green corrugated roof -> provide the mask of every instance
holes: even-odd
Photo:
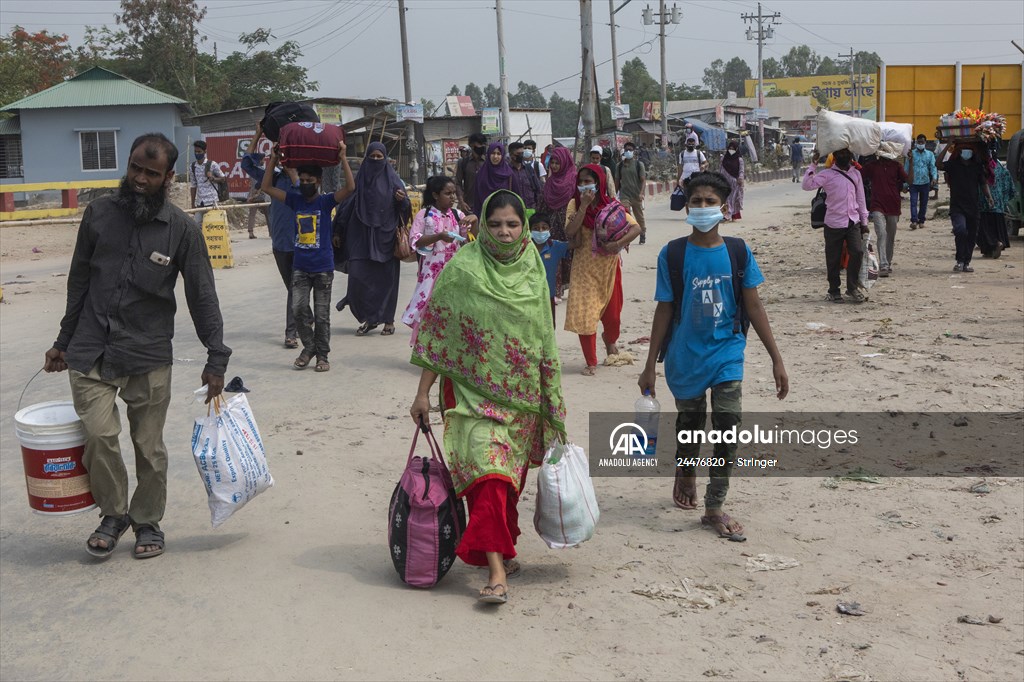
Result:
[[[101,67],[94,67],[64,82],[2,107],[0,111],[15,111],[29,109],[69,108],[76,107],[138,105],[171,104],[188,106],[186,101],[159,91],[115,73]]]
[[[16,116],[0,117],[0,135],[20,135],[21,131],[20,126],[20,118]]]

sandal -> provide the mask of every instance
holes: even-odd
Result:
[[[394,324],[385,324],[384,328],[380,334],[380,335],[385,336],[389,336],[395,334],[395,328]]]
[[[307,354],[304,350],[296,359],[293,364],[295,368],[299,369],[303,369],[307,367],[314,356],[311,354]]]
[[[596,376],[596,366],[588,366],[580,373],[584,376]]]
[[[719,537],[736,542],[745,542],[746,538],[742,532],[742,526],[736,531],[729,530],[729,524],[734,520],[727,514],[714,514],[701,517],[701,525],[717,532]]]
[[[117,517],[108,515],[102,517],[100,524],[87,540],[86,550],[90,555],[100,558],[108,558],[113,552],[117,545],[120,538],[131,525],[127,516]],[[101,540],[107,543],[106,547],[93,546],[89,543],[94,540]]]
[[[329,362],[325,359],[321,359],[316,362],[315,369],[316,372],[326,372],[330,370],[330,366]]]
[[[487,585],[480,591],[478,598],[478,602],[489,604],[505,604],[508,600],[508,594],[507,587],[503,584]],[[500,588],[501,592],[496,591]]]
[[[148,525],[141,525],[136,529],[135,558],[140,559],[150,558],[158,556],[164,553],[165,541],[164,533],[147,524]],[[152,549],[142,552],[138,551],[143,547],[154,546],[158,549]]]
[[[374,329],[380,325],[378,324],[371,325],[368,323],[364,323],[355,331],[356,336],[364,336]]]
[[[288,349],[297,349],[299,346],[298,338],[290,337],[285,339],[284,343],[284,347]]]
[[[510,579],[518,575],[522,569],[520,562],[515,559],[510,559],[502,562],[506,571],[506,577]]]

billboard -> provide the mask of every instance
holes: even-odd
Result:
[[[654,102],[648,101],[643,102],[643,108],[642,119],[646,121],[661,121],[661,102],[659,101]]]
[[[476,111],[470,97],[462,95],[458,96],[452,95],[448,95],[446,99],[449,116],[476,116]]]
[[[807,94],[810,98],[811,107],[818,107],[820,103],[817,96],[821,96],[827,103],[827,107],[833,111],[850,112],[857,108],[859,94],[859,111],[867,111],[874,108],[877,102],[876,73],[864,73],[859,76],[860,82],[851,84],[850,75],[815,76],[771,79],[764,79],[765,94],[778,90],[788,93]],[[757,97],[757,79],[747,79],[745,83],[745,97]]]
[[[249,153],[249,144],[254,134],[254,130],[236,131],[208,133],[204,135],[208,146],[207,150],[208,158],[219,166],[228,178],[228,187],[232,198],[244,199],[248,196],[251,185],[251,178],[241,169],[241,161],[244,154]],[[265,155],[269,155],[273,143],[264,136],[259,142],[259,151]]]

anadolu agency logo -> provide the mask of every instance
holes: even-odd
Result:
[[[612,457],[599,459],[598,465],[602,467],[616,467],[657,466],[657,458],[648,455],[649,439],[645,430],[639,424],[627,422],[618,425],[611,433],[609,437],[609,450]]]

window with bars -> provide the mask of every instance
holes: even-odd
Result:
[[[0,135],[0,179],[11,179],[24,177],[21,139],[20,135]]]
[[[83,131],[79,133],[80,139],[82,171],[117,170],[116,131]]]

